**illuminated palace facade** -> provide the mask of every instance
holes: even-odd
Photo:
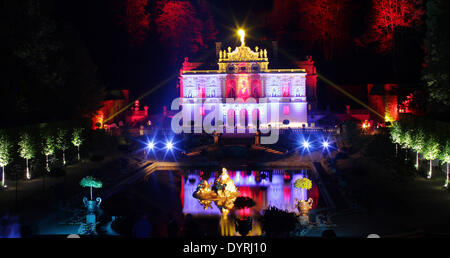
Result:
[[[189,120],[193,121],[200,116],[204,118],[217,107],[218,121],[222,119],[224,128],[229,132],[228,126],[234,129],[246,129],[250,130],[262,129],[269,126],[279,128],[295,128],[308,127],[307,115],[308,109],[311,109],[311,102],[316,103],[316,78],[315,69],[310,58],[306,61],[297,62],[297,69],[270,69],[267,50],[256,47],[252,49],[245,45],[243,32],[241,32],[241,44],[232,51],[230,46],[227,50],[218,50],[218,70],[203,70],[197,69],[202,63],[190,63],[186,58],[180,73],[180,92],[183,120]],[[191,128],[192,124],[183,122],[183,126]],[[214,125],[220,126],[221,122]]]

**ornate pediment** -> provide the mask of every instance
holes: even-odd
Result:
[[[267,54],[267,50],[262,50],[262,49],[258,51],[258,47],[256,47],[255,51],[251,50],[249,47],[245,46],[237,46],[233,52],[230,52],[231,48],[228,48],[228,52],[224,51],[222,51],[220,55],[219,62],[233,62],[254,61],[268,61]]]
[[[255,46],[255,51],[254,51],[245,45],[244,36],[245,38],[245,31],[239,29],[238,33],[241,38],[241,46],[236,47],[232,53],[231,51],[231,47],[228,47],[228,51],[224,50],[219,52],[219,62],[247,62],[251,61],[268,62],[267,53],[266,49],[262,50]]]

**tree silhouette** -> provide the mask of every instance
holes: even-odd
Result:
[[[263,211],[263,215],[261,217],[262,230],[265,232],[266,236],[273,237],[277,237],[281,236],[285,237],[289,236],[289,232],[294,230],[298,221],[295,213],[282,210],[272,206],[271,206]]]
[[[450,24],[448,20],[450,16],[450,2],[445,0],[427,0],[426,30],[425,47],[426,53],[425,60],[425,64],[423,79],[426,85],[429,94],[430,100],[438,103],[432,108],[439,108],[443,114],[447,113],[450,102],[450,48],[448,47],[450,44],[450,40],[447,33],[450,31]]]
[[[333,59],[340,49],[346,48],[350,40],[349,32],[350,24],[351,1],[349,0],[309,0],[307,1],[300,1],[299,6],[299,25],[304,31],[302,38],[303,40],[307,40],[313,44],[319,45],[323,52],[324,57],[328,60]]]
[[[56,22],[51,16],[51,1],[44,3],[32,0],[6,1],[0,10],[0,16],[4,22],[0,23],[0,30],[5,32],[2,42],[2,58],[7,65],[4,69],[0,69],[0,108],[2,115],[1,125],[19,125],[73,119],[88,117],[97,110],[104,95],[103,88],[97,83],[97,68],[93,62],[78,32],[73,25],[64,22],[64,20]]]

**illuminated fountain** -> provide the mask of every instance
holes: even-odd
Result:
[[[235,185],[233,181],[229,176],[227,172],[226,168],[222,168],[222,173],[215,181],[213,187],[205,180],[198,185],[196,190],[193,194],[193,197],[199,200],[199,203],[203,206],[205,210],[211,208],[211,203],[214,202],[221,212],[224,219],[226,219],[229,212],[234,206],[234,203],[236,199],[240,194]]]
[[[220,216],[219,229],[219,233],[223,236],[228,236],[245,235],[246,232],[241,232],[240,228],[245,224],[252,227],[246,236],[258,236],[263,234],[262,228],[258,218],[264,210],[272,206],[279,209],[297,213],[299,222],[305,225],[311,225],[307,216],[302,216],[298,209],[297,205],[302,200],[308,204],[308,197],[314,201],[310,207],[311,210],[320,203],[317,189],[307,177],[308,173],[307,169],[301,169],[292,171],[291,175],[287,181],[285,170],[280,169],[276,170],[249,170],[225,171],[226,175],[213,176],[215,174],[203,173],[199,170],[192,170],[187,174],[186,179],[182,180],[182,188],[183,214],[191,214],[200,218],[215,216]],[[227,186],[231,185],[228,189],[233,188],[232,183],[239,192],[236,198],[222,198],[222,203],[216,202],[219,195],[215,192],[220,184],[228,180],[229,177],[230,182]],[[245,198],[251,198],[256,204],[253,206],[245,207],[238,202],[239,196]],[[228,200],[229,207],[225,210],[218,206],[224,206],[225,200]],[[223,216],[234,212],[236,210],[235,216]],[[226,195],[229,191],[224,191],[222,195]],[[306,208],[306,204],[301,206]],[[249,220],[251,217],[251,225]]]

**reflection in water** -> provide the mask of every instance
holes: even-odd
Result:
[[[234,218],[243,220],[249,217],[254,218],[258,218],[263,210],[271,206],[292,212],[298,212],[295,200],[307,200],[310,196],[314,201],[313,209],[317,205],[319,196],[317,187],[313,181],[313,186],[311,190],[294,188],[294,183],[297,179],[308,178],[308,170],[293,171],[275,170],[272,171],[227,171],[230,177],[240,192],[240,196],[252,198],[256,204],[253,208],[232,209],[229,216],[233,219],[227,219],[221,218],[220,227],[222,235],[238,235],[235,231],[236,220]],[[209,176],[198,170],[187,172],[187,178],[181,181],[181,187],[182,191],[181,195],[183,206],[183,213],[195,215],[200,217],[209,215],[216,216],[220,216],[221,212],[216,205],[211,205],[212,208],[205,209],[193,195],[202,180],[206,180],[210,185],[214,184],[215,178],[214,173],[210,173]],[[252,228],[248,235],[261,235],[261,229],[257,219],[252,219]]]

